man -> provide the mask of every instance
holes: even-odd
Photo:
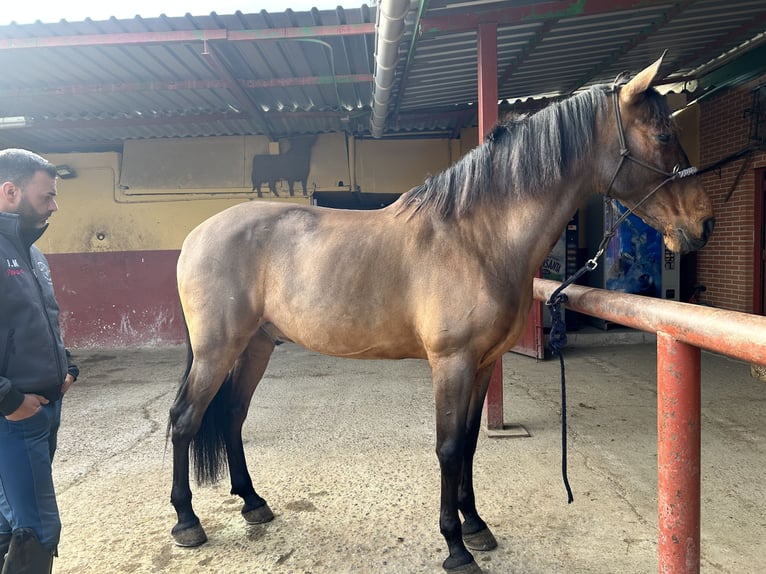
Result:
[[[34,153],[19,149],[0,150],[0,562],[3,574],[49,574],[59,541],[61,526],[52,477],[52,464],[61,412],[61,398],[79,374],[76,366],[70,364],[60,331],[58,305],[56,301],[47,260],[33,243],[46,231],[48,218],[57,210],[56,166]]]

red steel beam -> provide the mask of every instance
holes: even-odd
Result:
[[[227,39],[228,31],[224,29],[216,30],[201,30],[129,33],[99,34],[90,34],[71,36],[32,37],[24,38],[6,38],[0,39],[0,50],[63,47],[126,45],[186,42],[201,42]]]
[[[486,135],[498,120],[498,73],[497,64],[498,60],[497,51],[497,24],[480,24],[477,32],[478,82],[479,117],[479,141],[483,141]]]
[[[106,46],[224,41],[259,41],[359,35],[375,34],[375,23],[361,23],[359,24],[296,27],[289,27],[248,30],[211,29],[155,32],[88,34],[81,35],[21,38],[0,38],[0,50],[63,47]]]
[[[348,36],[358,35],[375,34],[375,23],[360,23],[354,24],[317,26],[273,28],[248,30],[231,30],[228,34],[229,41],[249,41],[272,40],[303,38]]]
[[[302,86],[326,85],[356,83],[368,83],[372,82],[374,78],[373,74],[343,74],[336,76],[316,76],[264,79],[258,80],[240,80],[243,86],[249,88],[264,88],[279,87]]]
[[[420,34],[426,34],[469,30],[477,28],[480,24],[492,22],[502,25],[507,25],[525,22],[533,22],[551,19],[560,19],[601,14],[634,9],[643,9],[654,6],[665,7],[669,4],[666,0],[569,0],[565,1],[531,2],[502,9],[483,12],[475,12],[467,13],[462,11],[442,17],[425,18],[421,21]]]
[[[485,23],[478,26],[477,35],[477,47],[479,118],[479,141],[483,141],[487,133],[498,120],[497,47],[497,26],[493,23]],[[503,395],[502,359],[498,359],[494,366],[485,400],[484,411],[486,428],[490,430],[500,430],[504,429]]]
[[[252,116],[247,113],[225,112],[221,113],[177,115],[153,116],[149,115],[120,118],[64,119],[37,120],[30,124],[23,127],[9,128],[2,130],[9,133],[19,130],[27,131],[32,130],[59,130],[103,128],[107,127],[126,128],[142,126],[198,124],[225,121],[246,121],[253,120]],[[270,111],[269,117],[275,119],[291,119],[300,118],[323,119],[338,119],[347,116],[348,112],[324,111]]]
[[[214,89],[223,89],[228,87],[228,82],[222,79],[195,79],[193,80],[136,82],[62,85],[38,88],[18,88],[0,89],[0,97],[63,96],[105,93],[121,93],[147,91],[168,91]],[[265,79],[236,80],[243,88],[262,88],[323,85],[358,83],[370,83],[373,79],[373,74],[344,74],[336,76],[315,76]]]
[[[701,449],[700,348],[756,364],[766,364],[766,317],[743,313],[573,285],[564,291],[568,297],[567,308],[641,330],[657,333],[658,437],[658,570],[660,574],[698,574],[700,570],[700,453]],[[535,278],[533,290],[535,300],[546,301],[561,283]]]

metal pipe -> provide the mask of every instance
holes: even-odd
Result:
[[[662,332],[672,336],[677,340],[700,348],[752,363],[766,364],[766,317],[745,313],[635,295],[584,287],[579,285],[571,285],[564,291],[568,298],[567,308],[626,326],[653,333]],[[534,279],[534,299],[545,301],[561,283],[542,279]]]
[[[484,422],[488,430],[502,430],[504,427],[504,409],[502,365],[502,359],[498,359],[495,363],[488,388],[483,408]]]
[[[700,571],[700,504],[701,484],[700,480],[701,436],[700,418],[701,408],[701,372],[700,349],[678,341],[661,331],[657,336],[657,364],[658,484],[658,573],[663,574],[694,574]]]
[[[382,0],[378,7],[376,27],[375,67],[374,76],[374,95],[370,123],[372,136],[378,139],[382,136],[390,103],[398,58],[399,45],[404,34],[405,26],[404,20],[410,8],[410,0]]]
[[[348,148],[347,146],[349,173],[349,190],[353,192],[357,191],[357,178],[356,155],[356,139],[353,134],[347,134]]]

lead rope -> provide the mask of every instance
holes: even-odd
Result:
[[[568,297],[563,291],[586,273],[596,269],[600,258],[621,223],[665,185],[675,180],[697,174],[697,167],[682,169],[677,164],[671,172],[667,172],[633,157],[627,148],[620,115],[618,95],[618,88],[623,79],[621,74],[614,82],[612,92],[620,146],[620,159],[604,195],[605,209],[609,208],[613,199],[608,195],[626,159],[667,177],[635,205],[631,208],[626,207],[626,211],[617,219],[610,229],[606,229],[595,255],[555,290],[546,302],[551,318],[551,326],[548,345],[552,353],[559,357],[561,376],[562,469],[562,476],[570,505],[574,500],[567,473],[567,420],[565,367],[562,349],[567,345],[566,326],[562,309],[562,305],[567,303]]]

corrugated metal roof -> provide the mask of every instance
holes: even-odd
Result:
[[[243,14],[121,19],[0,26],[0,117],[27,117],[30,127],[0,130],[0,146],[19,145],[42,151],[118,149],[124,139],[143,138],[264,134],[274,139],[296,133],[346,132],[369,137],[375,73],[376,7],[363,5],[359,8],[297,12]],[[699,80],[725,63],[766,42],[766,4],[762,0],[700,1],[608,0],[492,2],[471,0],[413,1],[406,17],[384,135],[456,134],[462,126],[476,125],[477,75],[477,26],[497,24],[498,93],[501,100],[527,106],[528,100],[565,96],[595,83],[610,82],[623,70],[638,71],[668,49],[662,72],[670,81]]]

